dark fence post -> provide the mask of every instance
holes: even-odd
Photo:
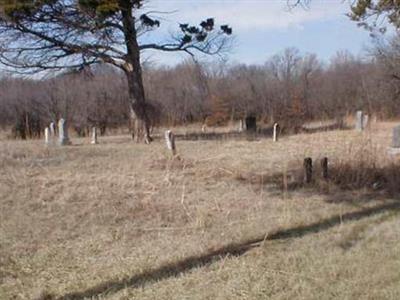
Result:
[[[304,183],[310,183],[312,180],[312,175],[313,169],[312,162],[312,158],[308,157],[304,159],[303,168],[304,166]]]
[[[327,180],[329,176],[328,169],[328,159],[329,158],[325,157],[321,159],[321,164],[322,176],[324,180]]]

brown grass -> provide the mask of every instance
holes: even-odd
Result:
[[[89,145],[89,139],[73,139],[74,146],[46,148],[41,141],[0,141],[0,299],[48,299],[77,295],[105,299],[299,299],[344,298],[399,299],[399,249],[400,244],[398,210],[383,210],[356,220],[345,220],[319,231],[310,231],[298,238],[269,240],[268,236],[275,232],[298,228],[356,211],[373,208],[395,200],[387,193],[378,193],[366,187],[375,180],[360,181],[346,189],[344,184],[353,180],[352,170],[358,170],[354,161],[361,162],[360,153],[373,154],[375,170],[391,170],[389,166],[395,159],[386,156],[393,124],[377,124],[367,132],[342,131],[288,136],[273,144],[269,138],[256,141],[176,141],[181,160],[171,159],[161,139],[150,146],[132,143],[127,135],[102,138],[99,145]],[[320,188],[279,189],[263,180],[274,174],[289,174],[296,171],[305,156],[317,158],[328,156],[332,164],[332,184],[328,193]],[[238,255],[233,251],[191,264],[188,257],[202,257],[228,245],[240,245],[251,239],[264,241]],[[164,270],[161,276],[138,276],[147,273],[156,274],[151,270]],[[126,278],[139,278],[134,284]],[[335,197],[346,201],[331,201]]]

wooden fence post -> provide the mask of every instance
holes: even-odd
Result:
[[[328,159],[329,158],[325,157],[321,159],[321,167],[322,177],[324,180],[328,180],[329,175],[328,170]]]
[[[310,183],[312,180],[312,175],[313,169],[312,162],[312,158],[308,157],[306,158],[305,158],[303,163],[304,171],[304,183]]]

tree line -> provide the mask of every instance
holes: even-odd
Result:
[[[2,66],[16,73],[45,73],[53,76],[63,70],[80,69],[81,71],[90,67],[105,64],[112,66],[124,74],[129,97],[129,104],[128,108],[133,136],[148,143],[152,141],[151,128],[161,107],[153,105],[147,100],[140,54],[149,50],[186,53],[192,56],[197,52],[209,55],[221,55],[231,49],[233,29],[227,24],[216,25],[214,18],[207,18],[199,24],[179,23],[179,28],[167,39],[141,39],[145,35],[149,35],[160,27],[162,23],[156,12],[147,10],[147,0],[103,0],[99,1],[77,0],[72,1],[56,0],[30,0],[20,1],[0,0],[0,62]],[[311,56],[300,57],[288,49],[266,68],[268,75],[273,74],[271,84],[279,89],[286,88],[279,96],[263,94],[265,99],[255,101],[267,104],[269,118],[297,116],[308,119],[312,116],[310,88],[315,59]],[[397,1],[386,1],[355,0],[350,6],[349,18],[372,32],[385,32],[387,23],[396,28],[400,27],[399,17],[400,5]],[[27,113],[16,123],[14,131],[23,137],[38,135],[41,124],[39,115],[35,112],[31,116]],[[221,116],[212,118],[217,124],[230,107],[232,120],[237,113],[231,99],[212,95],[211,88],[207,100]],[[286,0],[288,8],[307,7],[311,0]],[[255,107],[247,99],[245,108],[241,107],[239,114],[247,113]],[[214,84],[221,81],[221,85],[229,85],[235,78],[227,84],[225,78],[211,78]],[[251,97],[255,97],[257,89],[250,82]],[[250,67],[252,77],[261,72]],[[229,68],[221,73],[228,74],[233,70]],[[281,107],[277,109],[277,98]],[[190,114],[189,119],[197,117]]]
[[[342,118],[360,109],[380,118],[394,118],[400,114],[399,98],[400,88],[400,37],[394,37],[388,41],[376,40],[365,58],[356,57],[346,51],[338,51],[328,63],[323,62],[314,54],[304,54],[295,48],[288,48],[269,58],[264,64],[254,65],[223,63],[201,63],[189,60],[175,66],[159,66],[148,63],[143,65],[143,80],[146,93],[148,112],[153,127],[160,124],[171,126],[200,122],[212,126],[224,125],[233,120],[238,120],[248,116],[254,116],[264,123],[278,122],[286,126],[295,126],[307,121],[331,118]],[[109,129],[127,126],[129,122],[129,92],[127,79],[121,71],[106,65],[99,65],[91,68],[85,68],[75,72],[64,73],[52,78],[37,80],[3,76],[0,81],[0,125],[5,128],[11,128],[13,137],[25,138],[38,136],[51,121],[55,121],[62,117],[66,118],[78,135],[85,136],[91,126],[97,126],[103,134]]]

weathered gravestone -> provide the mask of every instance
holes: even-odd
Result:
[[[91,144],[98,144],[98,140],[97,129],[96,127],[92,127],[92,137]]]
[[[239,121],[238,132],[243,132],[244,130],[244,122],[241,118]]]
[[[67,121],[63,119],[60,119],[58,123],[59,139],[59,144],[62,145],[69,145],[70,143],[69,137],[68,136],[68,132]]]
[[[392,147],[400,149],[400,125],[393,128],[392,143]]]
[[[50,131],[50,135],[53,139],[55,136],[55,126],[54,122],[51,122],[49,126]]]
[[[247,116],[245,120],[246,131],[249,132],[256,132],[257,128],[257,126],[256,117],[252,116]]]
[[[171,130],[167,130],[165,133],[165,137],[167,148],[171,151],[173,155],[177,155],[176,154],[175,137]]]
[[[356,112],[356,123],[355,127],[357,131],[362,131],[363,129],[363,112],[360,110]]]

